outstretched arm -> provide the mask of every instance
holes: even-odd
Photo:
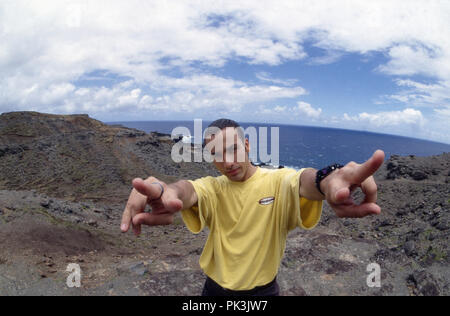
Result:
[[[194,189],[190,182],[183,180],[169,185],[153,177],[144,180],[138,179],[133,180],[133,189],[131,193],[122,217],[121,228],[122,232],[127,232],[131,225],[135,234],[139,236],[142,224],[150,226],[165,225],[170,225],[173,221],[173,217],[175,213],[184,209],[188,209],[197,203],[198,198]],[[152,209],[152,213],[144,213],[148,204]],[[163,192],[161,186],[164,188]]]
[[[377,150],[369,160],[362,164],[351,162],[344,167],[334,171],[321,182],[321,189],[326,195],[322,195],[315,186],[316,170],[312,169],[307,169],[302,173],[300,181],[301,182],[299,195],[311,200],[322,200],[326,199],[331,208],[336,212],[337,216],[342,217],[362,217],[373,214],[380,214],[381,208],[376,204],[377,198],[377,186],[372,175],[377,171],[384,161],[385,153],[381,150]],[[365,195],[364,201],[359,205],[355,204],[350,194],[359,186]]]

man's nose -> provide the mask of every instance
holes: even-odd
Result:
[[[226,167],[227,167],[231,166],[230,167],[235,163],[235,159],[234,155],[230,153],[230,154],[228,153],[224,155],[224,163]]]
[[[227,169],[231,169],[233,166],[235,162],[234,161],[234,157],[228,157],[228,155],[227,155],[224,160],[224,167]]]
[[[225,161],[224,164],[225,169],[229,169],[228,170],[232,169],[232,168],[234,164],[232,161]]]

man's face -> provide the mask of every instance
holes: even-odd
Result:
[[[211,153],[214,158],[214,165],[223,175],[227,176],[230,180],[238,182],[245,180],[250,165],[249,156],[249,143],[247,139],[243,140],[239,135],[237,129],[230,127],[222,130],[217,134],[213,136],[209,142],[207,142],[207,146],[211,149]]]

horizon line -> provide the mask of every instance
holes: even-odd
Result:
[[[237,121],[241,125],[258,124],[271,125],[275,125],[295,127],[305,127],[312,128],[327,129],[343,131],[364,133],[394,137],[404,138],[423,141],[449,146],[450,146],[450,143],[441,142],[433,140],[421,138],[402,135],[396,134],[392,134],[369,131],[364,130],[350,129],[335,127],[328,127],[313,125],[303,125],[287,123],[279,123],[251,122]],[[189,120],[185,119],[183,120],[141,120],[133,121],[129,120],[123,121],[110,121],[110,122],[99,120],[107,124],[128,123],[146,123],[155,122],[159,123],[164,122],[194,122],[195,119]],[[211,120],[203,120],[201,121],[208,122],[214,122]]]

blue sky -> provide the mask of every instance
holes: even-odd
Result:
[[[236,120],[331,127],[388,133],[450,143],[450,1],[318,1],[141,1],[74,0],[70,1],[20,1],[0,1],[0,112],[31,110],[59,114],[86,113],[95,118],[106,121],[215,119],[228,116]]]

